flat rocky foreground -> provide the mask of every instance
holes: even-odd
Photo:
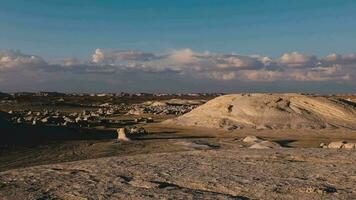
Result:
[[[157,153],[104,158],[50,165],[46,165],[0,172],[0,199],[121,199],[356,199],[356,151],[352,150],[319,149],[311,148],[289,149],[256,149],[234,148],[232,149],[212,149],[167,153]]]

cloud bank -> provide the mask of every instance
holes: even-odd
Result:
[[[305,83],[329,84],[333,83],[351,85],[355,83],[356,69],[356,54],[340,55],[335,53],[322,57],[294,52],[285,53],[276,58],[260,55],[246,55],[214,53],[210,52],[196,52],[190,49],[183,49],[173,50],[163,53],[156,53],[130,50],[102,49],[97,49],[85,60],[70,58],[53,61],[44,59],[39,56],[25,54],[19,51],[5,50],[0,51],[0,90],[17,90],[26,89],[23,85],[35,89],[49,89],[74,88],[88,90],[92,88],[102,89],[109,85],[111,89],[118,85],[120,89],[127,87],[138,90],[161,88],[165,84],[164,90],[179,90],[179,86],[175,82],[184,83],[183,87],[189,87],[185,83],[191,84],[193,89],[198,84],[200,89],[208,86],[219,85],[223,87],[238,88],[237,83],[243,83],[244,87],[256,85],[276,85],[287,82],[293,82],[293,84],[300,84],[301,90]]]

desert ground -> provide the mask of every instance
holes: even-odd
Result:
[[[355,104],[350,99],[353,95],[324,97],[304,96],[290,100],[282,95],[282,100],[271,98],[276,103],[245,101],[246,96],[241,97],[246,106],[240,102],[239,97],[228,103],[210,103],[220,97],[196,97],[189,99],[209,101],[186,113],[177,114],[135,113],[125,109],[128,114],[120,113],[108,116],[109,118],[128,123],[137,118],[152,118],[153,123],[134,123],[134,125],[145,129],[148,133],[133,138],[129,141],[118,141],[116,129],[128,125],[85,127],[74,127],[18,123],[2,129],[1,134],[7,141],[1,143],[0,160],[0,199],[356,199],[356,149],[336,148],[320,148],[320,143],[328,144],[333,142],[342,141],[352,144],[356,143],[355,116]],[[78,112],[84,109],[98,109],[87,105],[77,106],[85,101],[94,101],[94,99],[69,97],[70,104],[50,104],[58,97],[48,100],[49,104],[42,103],[46,97],[26,99],[22,96],[16,103],[6,100],[0,105],[4,118],[9,118],[7,113],[30,109],[34,111],[48,107],[67,112]],[[133,100],[125,99],[128,104],[141,103],[154,100],[140,97]],[[117,104],[123,102],[113,98],[107,99],[95,98],[100,104],[112,100]],[[248,102],[257,102],[260,106],[249,106]],[[314,108],[315,104],[322,105],[322,109]],[[165,101],[172,97],[166,97],[157,101]],[[249,108],[248,112],[241,112],[242,108]],[[272,118],[266,111],[273,113]],[[13,133],[13,137],[5,136]]]

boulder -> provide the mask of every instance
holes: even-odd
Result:
[[[324,143],[322,143],[318,146],[321,148],[328,148],[328,146]]]
[[[49,118],[47,117],[44,118],[40,120],[42,123],[47,123]]]
[[[130,110],[125,114],[128,115],[140,115],[144,114],[144,109],[142,108],[134,108]]]
[[[118,135],[117,140],[122,141],[130,141],[130,140],[127,135],[127,129],[125,128],[121,128],[117,129],[117,131]]]
[[[121,128],[117,129],[118,137],[117,139],[120,141],[130,141],[130,140],[139,136],[144,135],[148,133],[144,128],[140,127],[132,126],[133,127],[129,127]]]
[[[248,136],[243,139],[242,140],[243,142],[248,143],[256,143],[264,141],[259,138],[255,136]]]
[[[128,131],[130,135],[141,135],[149,133],[144,129],[145,128],[133,126],[131,127],[127,127]]]
[[[342,148],[349,149],[355,149],[356,147],[356,143],[345,143]]]
[[[340,149],[343,148],[344,144],[346,144],[346,142],[344,141],[335,141],[337,142],[333,142],[329,143],[328,148],[336,149]]]
[[[17,118],[16,122],[19,123],[23,123],[23,119],[21,118]]]

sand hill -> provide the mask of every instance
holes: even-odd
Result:
[[[191,126],[197,126],[213,128],[222,128],[230,130],[244,128],[269,129],[313,129],[336,128],[341,128],[356,129],[356,107],[339,100],[317,96],[309,96],[298,94],[232,94],[218,97],[182,116],[175,119],[165,121],[164,123],[172,123],[176,125]]]

